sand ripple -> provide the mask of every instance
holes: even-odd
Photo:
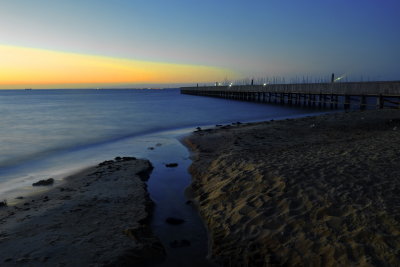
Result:
[[[199,153],[190,169],[194,177],[192,189],[201,214],[211,234],[211,257],[223,266],[273,266],[277,265],[304,266],[400,266],[400,165],[398,161],[400,157],[400,112],[396,110],[383,110],[334,114],[311,118],[245,125],[232,128],[198,132],[187,139],[186,143]]]

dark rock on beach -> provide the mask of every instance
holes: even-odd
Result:
[[[123,157],[117,156],[119,157],[115,157],[115,161],[127,161],[136,160],[136,157]],[[108,162],[110,162],[109,160]]]
[[[169,164],[165,164],[165,166],[170,168],[175,167],[179,166],[178,165],[178,163],[167,163]]]
[[[122,157],[122,161],[128,161],[135,160],[138,158],[134,157]]]
[[[166,222],[167,223],[173,225],[177,225],[181,224],[185,222],[185,220],[178,218],[173,217],[169,217],[165,220]]]
[[[41,180],[37,182],[32,184],[32,186],[45,186],[52,185],[54,183],[54,179],[52,178],[48,178],[50,179],[42,180]]]
[[[99,167],[110,165],[114,163],[114,161],[112,160],[108,160],[103,162],[102,162],[98,164],[98,168]]]
[[[149,162],[148,168],[143,170],[136,173],[137,177],[138,175],[142,181],[147,181],[149,178],[151,173],[154,168],[152,164],[150,163]]]
[[[0,201],[0,208],[1,208],[9,206],[7,205],[7,201],[5,199],[4,201]]]

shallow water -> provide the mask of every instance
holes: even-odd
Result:
[[[155,208],[152,220],[152,227],[154,234],[158,236],[164,245],[168,256],[165,262],[158,266],[213,266],[206,260],[207,250],[207,232],[200,219],[195,208],[190,205],[186,204],[187,200],[184,194],[184,190],[188,187],[191,181],[191,177],[187,170],[191,162],[188,151],[176,138],[179,132],[170,132],[157,135],[157,141],[160,146],[156,145],[148,157],[155,167],[148,182],[148,190],[152,199],[155,203]],[[164,221],[169,217],[173,217],[185,220],[184,224],[178,225],[170,225]],[[185,240],[190,241],[190,246],[175,248],[171,246],[171,242]],[[168,163],[177,163],[178,167],[168,168],[164,165]]]

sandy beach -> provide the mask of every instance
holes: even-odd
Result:
[[[259,123],[238,124],[197,131],[183,141],[193,150],[194,162],[190,168],[193,178],[190,192],[210,233],[210,258],[223,266],[400,266],[400,110],[377,110],[370,111],[328,114],[320,116]]]
[[[0,266],[129,266],[133,264],[144,266],[162,260],[165,255],[164,249],[160,242],[152,233],[149,225],[151,212],[153,204],[148,195],[145,182],[149,178],[152,168],[151,163],[146,160],[131,158],[116,158],[115,160],[107,161],[67,178],[60,184],[55,183],[49,191],[33,196],[23,197],[16,206],[0,207]]]

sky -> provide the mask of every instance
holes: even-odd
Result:
[[[306,76],[312,79],[329,78],[332,72],[351,80],[400,80],[400,0],[236,0],[103,0],[73,0],[65,1],[43,0],[0,0],[0,89],[41,88],[84,88],[167,87],[228,80],[233,81],[246,78],[285,77],[288,82],[291,78]]]

